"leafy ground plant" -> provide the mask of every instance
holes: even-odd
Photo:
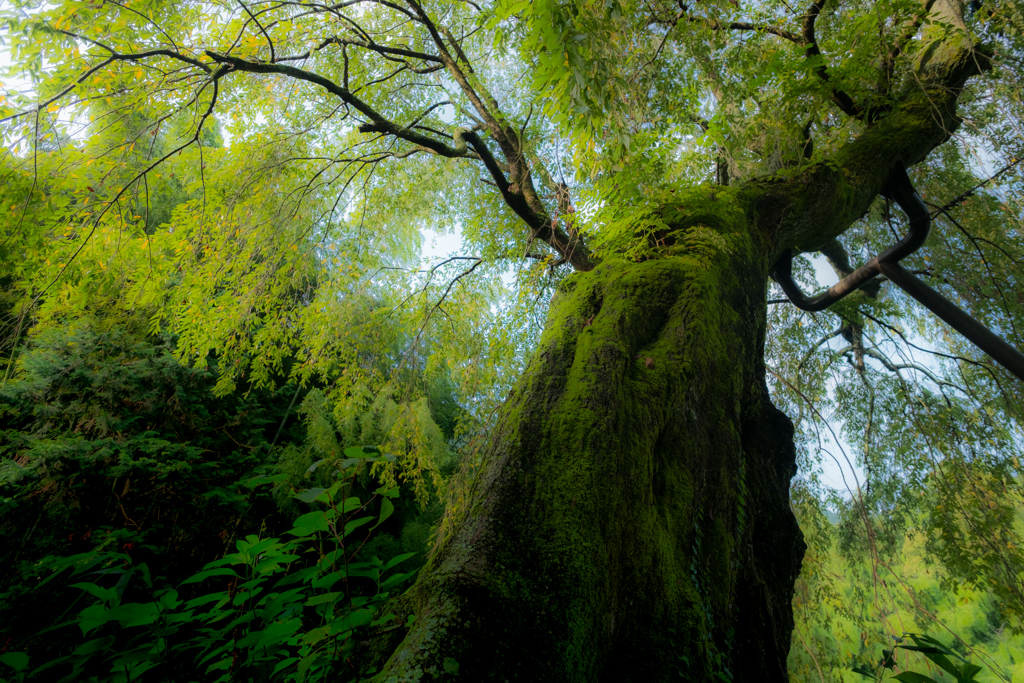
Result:
[[[893,671],[897,668],[896,651],[900,649],[921,654],[942,670],[949,674],[956,683],[974,683],[978,674],[982,671],[982,667],[969,662],[934,638],[922,634],[906,633],[894,646],[892,650],[883,650],[883,657],[873,668],[865,665],[854,668],[853,671],[873,680],[882,681],[887,671]],[[902,683],[938,683],[934,678],[918,672],[906,670],[891,676],[886,680],[896,680]],[[914,644],[905,644],[908,637]]]
[[[393,570],[414,555],[408,552],[385,561],[375,557],[368,561],[353,561],[357,553],[376,528],[392,515],[399,488],[378,489],[367,501],[351,495],[357,475],[385,456],[374,449],[346,448],[344,460],[326,464],[337,466],[337,480],[329,487],[300,491],[295,497],[317,508],[297,518],[286,539],[251,535],[236,542],[237,552],[210,563],[176,588],[157,588],[145,564],[133,565],[125,554],[93,553],[55,559],[52,574],[39,585],[62,578],[78,594],[65,614],[71,614],[83,599],[88,604],[73,617],[48,629],[66,637],[80,637],[67,629],[77,627],[84,640],[72,653],[34,667],[28,653],[11,652],[0,655],[0,663],[7,665],[7,681],[93,681],[101,683],[136,681],[292,681],[347,680],[358,677],[350,662],[357,634],[362,641],[388,629],[393,616],[377,614],[391,593],[413,575]],[[276,477],[259,477],[246,483],[250,488],[274,483]],[[131,601],[138,594],[151,599]]]

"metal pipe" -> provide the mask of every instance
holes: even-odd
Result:
[[[1024,356],[1011,345],[943,296],[937,291],[916,277],[897,263],[881,263],[881,272],[894,283],[948,324],[983,351],[1020,379],[1024,380]]]
[[[898,264],[900,260],[913,253],[923,245],[929,234],[931,219],[929,211],[914,189],[902,161],[892,167],[890,178],[882,194],[897,203],[910,220],[908,233],[896,244],[875,257],[821,294],[811,297],[804,294],[792,276],[792,254],[788,251],[775,263],[770,272],[771,277],[778,283],[794,305],[803,310],[814,312],[823,310],[867,283],[879,274],[884,275],[1020,379],[1024,381],[1024,355],[946,298]]]
[[[910,218],[908,233],[899,242],[848,275],[821,294],[811,297],[805,295],[792,277],[792,254],[788,251],[774,265],[770,273],[794,304],[803,310],[815,312],[825,309],[870,281],[880,273],[879,266],[880,262],[896,262],[917,250],[927,240],[931,223],[929,211],[915,191],[902,163],[897,163],[892,169],[889,180],[882,194],[896,202]]]

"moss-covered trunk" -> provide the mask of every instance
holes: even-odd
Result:
[[[790,247],[811,250],[837,237],[865,212],[889,178],[892,163],[916,164],[958,128],[957,100],[968,78],[988,67],[987,58],[966,34],[929,29],[912,78],[884,115],[824,160],[738,186],[680,189],[664,213],[676,242],[645,262],[605,261],[592,271],[573,275],[553,303],[539,348],[504,406],[469,488],[416,585],[394,605],[398,618],[415,617],[413,625],[374,638],[366,646],[377,658],[380,681],[654,682],[678,679],[703,681],[731,671],[734,681],[784,681],[792,625],[791,594],[804,547],[788,502],[788,484],[795,471],[791,423],[770,404],[764,382],[765,283],[769,264]],[[959,5],[946,2],[938,16],[956,19]]]
[[[431,562],[401,604],[416,617],[413,626],[374,646],[389,654],[380,681],[617,681],[707,680],[729,669],[737,680],[784,681],[792,624],[790,600],[804,545],[788,503],[789,482],[795,471],[791,424],[770,404],[764,384],[765,269],[743,232],[692,231],[674,256],[637,263],[608,260],[591,272],[573,275],[555,298],[539,349],[504,406],[467,497]]]

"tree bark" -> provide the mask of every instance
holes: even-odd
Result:
[[[680,675],[701,680],[730,670],[738,679],[784,680],[792,623],[790,600],[804,545],[788,503],[788,482],[795,472],[792,426],[770,403],[764,383],[765,264],[740,211],[737,226],[719,222],[717,232],[693,227],[673,249],[678,254],[640,263],[607,260],[592,271],[572,276],[557,295],[538,351],[506,403],[463,505],[413,590],[403,598],[399,616],[417,615],[412,629],[379,648],[390,655],[380,681],[657,681]],[[711,224],[717,217],[709,212],[698,223]]]
[[[917,163],[957,129],[956,102],[967,78],[985,68],[986,59],[966,37],[945,38],[923,49],[915,77],[888,114],[824,162],[738,186],[679,189],[677,205],[664,207],[666,221],[680,236],[658,259],[635,263],[612,259],[568,279],[554,300],[539,348],[503,408],[459,508],[451,510],[435,551],[414,587],[391,606],[397,617],[413,624],[370,641],[368,660],[379,681],[556,681],[560,682],[698,680],[787,681],[786,661],[793,624],[790,601],[805,545],[788,502],[789,482],[795,471],[792,425],[770,402],[764,381],[765,289],[769,265],[787,248],[812,249],[835,238],[864,213],[887,180],[892,162]]]

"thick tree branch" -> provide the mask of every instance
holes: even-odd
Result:
[[[683,19],[690,23],[700,24],[712,30],[717,31],[727,30],[757,32],[776,36],[802,46],[804,42],[800,35],[772,25],[763,25],[746,22],[736,22],[724,23],[715,19],[693,15],[688,5],[682,2],[677,2],[681,12],[669,22],[656,20],[652,23],[667,24],[673,26]]]
[[[371,121],[359,127],[362,132],[380,132],[389,134],[412,143],[426,151],[450,158],[464,156],[468,150],[465,142],[459,139],[458,129],[455,138],[457,144],[453,147],[443,142],[392,122],[346,88],[318,74],[285,64],[272,64],[265,62],[249,60],[207,51],[207,55],[216,62],[227,65],[233,70],[242,72],[278,74],[317,85],[332,93],[367,117]]]
[[[752,181],[743,186],[743,192],[755,192],[757,219],[763,232],[775,245],[768,258],[772,264],[783,249],[795,247],[805,251],[817,251],[840,234],[864,214],[889,179],[891,162],[899,159],[908,166],[918,163],[953,134],[961,122],[956,112],[958,98],[968,78],[989,68],[989,58],[965,34],[955,34],[926,49],[934,56],[919,67],[916,77],[897,99],[892,111],[873,124],[859,137],[843,147],[829,160],[809,166],[800,175],[783,178],[773,176]]]
[[[502,166],[475,132],[485,126],[477,125],[472,129],[459,127],[454,131],[452,145],[423,134],[410,127],[403,127],[389,120],[346,88],[316,73],[285,64],[274,64],[220,54],[208,51],[207,55],[215,61],[239,72],[279,74],[318,85],[333,94],[368,118],[369,122],[362,124],[358,129],[365,133],[375,132],[387,134],[417,145],[414,149],[394,154],[396,159],[423,151],[450,158],[466,157],[470,144],[497,184],[505,202],[529,227],[533,237],[546,241],[579,270],[588,270],[593,266],[589,252],[578,238],[571,237],[558,228],[538,200],[532,202],[527,199],[533,189],[528,170],[521,155],[516,155],[506,163],[512,177],[506,177]],[[522,186],[527,183],[528,192]]]
[[[590,252],[580,238],[575,235],[567,235],[545,211],[537,212],[530,206],[520,189],[510,182],[483,140],[474,132],[470,132],[465,137],[480,156],[502,195],[505,202],[530,228],[531,238],[545,241],[577,270],[584,271],[592,269],[594,265]]]
[[[333,36],[325,39],[312,49],[302,54],[279,57],[273,61],[277,63],[289,61],[301,61],[307,59],[315,53],[331,45],[360,47],[380,54],[419,60],[442,65],[442,61],[438,56],[427,53],[401,48],[381,45],[370,40],[345,39]]]
[[[110,52],[110,56],[85,71],[70,84],[61,90],[55,95],[27,110],[0,118],[1,123],[32,115],[47,108],[51,104],[57,102],[67,95],[91,76],[112,63],[120,61],[140,61],[151,57],[164,56],[198,67],[208,74],[213,74],[213,70],[210,66],[192,58],[170,50],[162,49],[149,50],[137,53],[119,53],[99,42],[81,38],[86,41]],[[59,31],[76,38],[81,37],[66,31]]]
[[[420,21],[427,29],[442,61],[457,84],[482,119],[486,130],[497,143],[504,158],[504,170],[481,138],[468,138],[497,184],[506,203],[530,228],[532,238],[544,240],[557,251],[578,270],[590,270],[594,265],[589,252],[578,237],[569,236],[557,226],[557,221],[550,216],[535,189],[529,163],[524,154],[519,136],[506,116],[502,113],[496,100],[473,70],[471,62],[454,35],[444,27],[437,25],[416,0],[406,0]]]
[[[264,37],[268,45],[270,54],[270,61],[275,62],[275,48],[272,40],[263,25],[249,9],[242,0],[236,0],[250,18],[257,26]]]
[[[857,119],[863,118],[864,114],[862,110],[847,93],[835,88],[832,82],[816,39],[815,30],[816,21],[827,0],[815,0],[803,18],[802,37],[802,43],[807,46],[805,55],[808,59],[821,61],[814,69],[816,76],[831,87],[830,98],[845,114]]]
[[[883,57],[883,69],[885,73],[887,83],[891,83],[894,74],[895,64],[897,59],[902,53],[906,46],[919,31],[924,21],[932,10],[936,0],[925,0],[924,6],[919,14],[905,26],[905,30],[891,50]]]
[[[270,62],[208,51],[207,56],[234,71],[278,74],[317,85],[336,96],[368,120],[358,127],[361,132],[386,134],[413,144],[414,148],[390,153],[396,158],[427,152],[450,158],[473,158],[481,161],[501,193],[504,201],[529,227],[531,238],[545,241],[578,270],[589,270],[594,265],[578,234],[573,231],[568,234],[558,227],[558,217],[552,218],[535,190],[529,163],[522,151],[520,136],[476,74],[458,39],[446,28],[435,23],[417,0],[405,0],[411,11],[402,11],[427,30],[438,54],[432,54],[403,47],[381,46],[363,31],[360,39],[328,37],[303,54],[284,56]],[[440,103],[428,109],[409,125],[404,126],[390,120],[357,95],[348,85],[347,47],[359,47],[399,61],[407,68],[421,72],[445,68],[482,120],[472,128],[456,128],[451,144],[440,138],[448,136],[418,123]],[[284,63],[301,61],[332,44],[341,46],[345,65],[344,84],[339,84],[317,73]],[[486,130],[499,147],[503,158],[496,157],[476,131]],[[413,69],[405,59],[416,60],[430,64],[426,69]]]

